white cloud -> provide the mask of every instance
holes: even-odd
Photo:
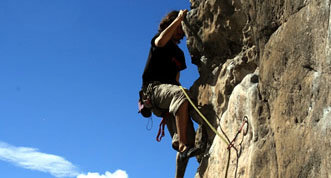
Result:
[[[27,169],[50,173],[52,175],[56,177],[74,177],[79,175],[77,168],[71,163],[62,157],[50,154],[43,153],[38,151],[38,149],[25,147],[16,147],[0,141],[0,160],[10,162],[16,165]]]
[[[88,173],[87,175],[83,174],[78,175],[77,178],[128,178],[128,176],[126,172],[122,170],[117,170],[116,172],[112,173],[111,173],[107,171],[106,171],[104,175],[100,175],[99,173]]]
[[[12,163],[18,166],[26,169],[35,170],[47,173],[59,178],[62,177],[90,178],[129,178],[126,172],[122,170],[118,170],[113,173],[106,171],[104,175],[97,173],[90,173],[84,174],[78,171],[78,168],[64,158],[56,155],[39,152],[37,148],[21,147],[17,147],[0,141],[0,160]]]

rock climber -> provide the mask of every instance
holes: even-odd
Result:
[[[192,120],[190,119],[188,110],[189,106],[187,99],[179,86],[180,71],[186,69],[185,57],[183,51],[178,46],[178,45],[185,35],[182,28],[182,22],[187,13],[187,10],[181,10],[179,11],[172,11],[165,16],[160,22],[158,32],[151,40],[151,46],[145,68],[142,77],[143,85],[142,90],[144,101],[149,101],[148,103],[144,103],[145,107],[149,107],[156,116],[159,116],[167,119],[166,123],[170,133],[173,138],[173,148],[178,151],[177,155],[177,159],[184,160],[197,155],[199,151],[198,149],[194,147],[194,139],[195,133]],[[170,131],[173,125],[175,134]],[[187,161],[185,162],[184,172],[186,167]],[[174,140],[176,135],[179,140]]]

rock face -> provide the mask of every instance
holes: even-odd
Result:
[[[242,177],[273,177],[278,178],[289,177],[319,177],[324,178],[331,177],[331,56],[331,27],[330,0],[273,0],[269,1],[257,0],[191,0],[191,9],[185,22],[184,29],[187,35],[187,42],[193,63],[197,65],[199,69],[200,77],[190,89],[200,109],[219,132],[230,141],[237,135],[231,148],[206,126],[206,139],[207,145],[205,153],[199,157],[200,165],[195,178]],[[205,122],[199,119],[200,124]],[[241,128],[242,133],[237,132]]]

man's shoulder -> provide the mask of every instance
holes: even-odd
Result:
[[[151,40],[151,45],[152,47],[156,47],[155,44],[155,42],[156,38],[161,34],[158,33],[156,34],[155,34]]]

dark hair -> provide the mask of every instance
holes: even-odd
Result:
[[[179,13],[180,12],[176,10],[172,10],[174,11],[169,12],[161,21],[159,25],[159,27],[158,32],[160,33],[168,27],[177,17]]]

